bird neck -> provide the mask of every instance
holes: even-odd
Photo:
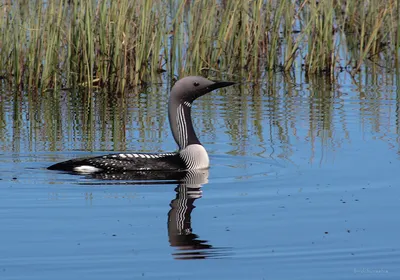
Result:
[[[169,121],[173,136],[175,140],[178,145],[180,150],[185,149],[188,145],[197,144],[201,144],[195,133],[192,122],[191,115],[191,109],[192,103],[186,101],[182,102],[178,102],[170,99],[168,108],[169,114]]]

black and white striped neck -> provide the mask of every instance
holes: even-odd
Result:
[[[193,126],[191,115],[191,111],[192,103],[188,101],[174,100],[173,96],[171,96],[169,101],[168,108],[169,120],[172,133],[175,140],[178,145],[180,151],[184,149],[188,146],[195,144],[201,145],[201,144],[195,133]]]

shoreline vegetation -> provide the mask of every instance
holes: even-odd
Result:
[[[111,91],[123,92],[127,88],[153,81],[159,81],[161,73],[165,72],[170,77],[197,74],[226,77],[237,80],[258,81],[270,73],[281,72],[292,73],[296,70],[304,71],[306,75],[324,75],[334,82],[337,72],[347,71],[354,76],[365,63],[371,63],[390,70],[399,65],[400,37],[400,0],[368,0],[364,1],[348,0],[264,0],[242,1],[212,0],[153,0],[141,1],[119,0],[90,0],[86,1],[66,0],[2,0],[0,4],[0,86],[8,85],[23,90],[44,90],[83,87],[89,89],[100,86]]]

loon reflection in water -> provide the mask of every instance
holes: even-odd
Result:
[[[195,134],[191,118],[191,107],[194,100],[216,89],[232,85],[235,82],[211,81],[199,76],[190,76],[181,79],[175,83],[171,90],[168,105],[168,117],[173,136],[179,147],[179,151],[170,153],[125,153],[113,154],[89,158],[84,158],[74,159],[52,165],[48,169],[81,173],[86,174],[90,173],[109,172],[120,172],[149,170],[156,171],[179,170],[188,170],[205,169],[209,167],[209,158],[206,151]]]
[[[178,250],[172,254],[175,259],[202,259],[216,257],[221,257],[229,248],[214,247],[207,242],[209,241],[199,239],[198,235],[194,234],[192,230],[191,219],[192,210],[195,208],[194,201],[202,197],[202,193],[201,189],[202,185],[208,182],[208,170],[194,170],[192,171],[188,171],[186,175],[182,180],[175,190],[176,192],[176,198],[171,201],[170,205],[171,209],[168,213],[168,234],[170,245]]]
[[[102,179],[102,182],[93,182],[95,183],[86,182],[81,184],[86,185],[120,185],[153,184],[151,185],[178,183],[177,187],[175,188],[176,196],[170,203],[170,209],[167,216],[168,236],[170,246],[177,249],[171,255],[176,259],[200,259],[221,257],[230,254],[231,248],[227,247],[215,247],[209,244],[207,240],[199,239],[198,235],[193,233],[191,216],[192,212],[195,208],[194,204],[194,200],[202,198],[202,193],[201,186],[208,183],[209,169],[202,170],[193,170],[177,172],[160,172],[153,174],[158,176],[155,182],[146,180],[149,176],[145,171],[138,172],[106,173],[97,173],[85,175],[91,178]],[[119,184],[114,180],[122,180]],[[109,184],[105,180],[112,180]]]

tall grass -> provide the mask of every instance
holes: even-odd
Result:
[[[60,0],[4,1],[0,6],[0,76],[12,85],[24,89],[42,90],[82,86],[90,89],[96,86],[106,87],[111,91],[123,92],[128,87],[158,79],[159,73],[167,71],[169,76],[192,74],[217,75],[227,75],[238,79],[257,80],[268,72],[279,71],[291,71],[296,63],[301,64],[308,75],[325,74],[332,78],[338,68],[349,67],[354,75],[365,61],[384,60],[386,66],[392,65],[399,54],[400,40],[399,0],[366,1],[346,0],[303,0],[299,1],[281,0],[224,1],[218,0],[164,0],[130,1],[94,0],[82,1]],[[346,44],[350,54],[343,55],[339,50],[339,44]]]

